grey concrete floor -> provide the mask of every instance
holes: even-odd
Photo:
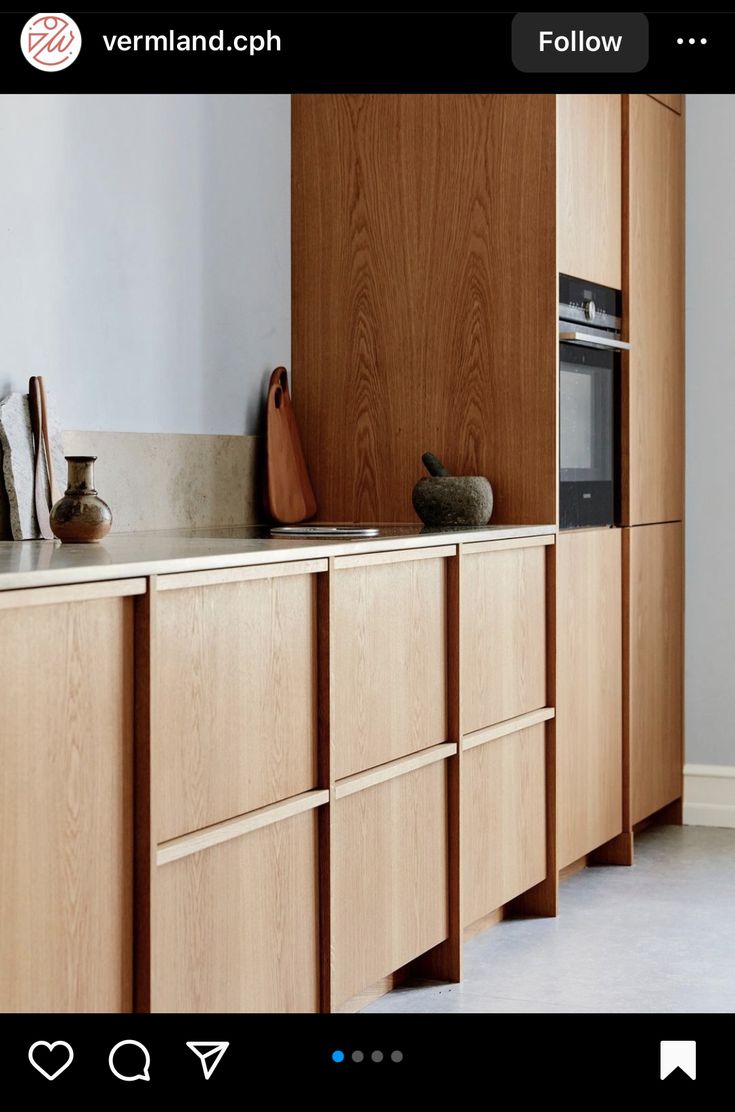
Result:
[[[637,1012],[735,1012],[735,830],[687,826],[653,828],[636,837],[635,866],[586,868],[561,884],[559,918],[504,921],[472,939],[465,945],[465,980],[457,985],[426,983],[400,987],[363,1010],[368,1013]]]

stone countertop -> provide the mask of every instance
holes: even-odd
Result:
[[[468,528],[432,529],[415,526],[386,525],[377,537],[271,537],[268,526],[195,530],[171,530],[110,535],[102,543],[87,545],[61,544],[55,541],[0,542],[0,591],[249,565],[394,550],[402,548],[423,548],[446,544],[506,539],[555,534],[553,525],[492,525]]]

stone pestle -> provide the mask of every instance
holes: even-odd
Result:
[[[425,452],[422,456],[422,461],[429,475],[433,477],[448,477],[452,474],[442,463],[434,453],[430,452]]]

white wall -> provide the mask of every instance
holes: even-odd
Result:
[[[686,762],[735,766],[735,95],[687,95],[687,245],[687,326],[686,643]]]
[[[0,319],[2,323],[0,394],[26,388],[29,375],[44,374],[63,427],[95,430],[238,434],[254,432],[264,377],[274,365],[290,361],[290,98],[286,95],[55,95],[7,95],[0,98]]]

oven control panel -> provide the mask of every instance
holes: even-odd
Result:
[[[621,296],[620,291],[590,283],[567,275],[560,275],[559,288],[559,320],[582,324],[619,333],[621,329]]]

